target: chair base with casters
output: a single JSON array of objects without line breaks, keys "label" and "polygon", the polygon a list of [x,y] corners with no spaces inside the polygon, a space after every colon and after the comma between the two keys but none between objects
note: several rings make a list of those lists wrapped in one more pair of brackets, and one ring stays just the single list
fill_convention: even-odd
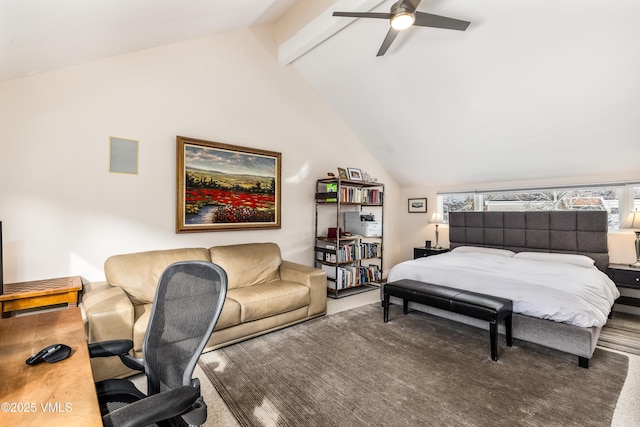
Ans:
[{"label": "chair base with casters", "polygon": [[173,426],[202,425],[206,420],[207,408],[200,394],[200,380],[191,378],[195,365],[218,320],[226,296],[227,276],[223,269],[212,263],[201,261],[185,261],[169,265],[159,281],[147,331],[144,338],[142,359],[133,358],[129,353],[133,347],[132,340],[114,340],[89,344],[90,357],[118,356],[127,367],[146,373],[148,387],[147,394],[143,393],[128,379],[113,379],[97,382],[96,387],[104,426],[145,426],[154,423],[159,426]]}]

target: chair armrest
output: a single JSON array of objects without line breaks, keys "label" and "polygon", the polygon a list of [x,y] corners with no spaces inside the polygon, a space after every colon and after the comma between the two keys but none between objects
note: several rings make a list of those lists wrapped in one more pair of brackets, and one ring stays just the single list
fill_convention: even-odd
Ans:
[{"label": "chair armrest", "polygon": [[200,394],[198,390],[190,386],[184,386],[153,395],[111,412],[103,417],[103,422],[104,426],[117,426],[126,427],[143,426],[178,416],[187,411],[198,398]]},{"label": "chair armrest", "polygon": [[110,340],[87,344],[88,347],[90,358],[118,356],[124,365],[131,369],[142,372],[145,371],[143,359],[135,358],[128,353],[133,347],[133,341],[129,340]]},{"label": "chair armrest", "polygon": [[93,343],[88,344],[89,354],[90,357],[100,357],[119,356],[123,354],[128,354],[133,347],[133,341],[124,339],[122,340],[114,340],[104,341]]},{"label": "chair armrest", "polygon": [[310,300],[308,316],[313,316],[326,313],[327,291],[327,279],[326,274],[323,270],[292,262],[283,260],[280,267],[280,279],[290,281],[302,284],[310,288]]}]

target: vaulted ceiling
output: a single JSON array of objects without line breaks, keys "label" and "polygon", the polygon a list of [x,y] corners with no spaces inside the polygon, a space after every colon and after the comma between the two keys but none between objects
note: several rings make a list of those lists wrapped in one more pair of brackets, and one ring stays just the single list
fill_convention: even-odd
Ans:
[{"label": "vaulted ceiling", "polygon": [[0,78],[6,79],[112,55],[267,22],[286,23],[290,32],[280,45],[279,60],[283,66],[295,66],[401,185],[471,186],[495,181],[566,180],[573,177],[638,178],[640,149],[640,50],[636,47],[640,36],[640,3],[636,0],[475,0],[423,0],[417,10],[472,22],[465,32],[416,27],[401,32],[384,57],[375,56],[390,26],[387,20],[331,17],[333,10],[388,12],[394,1],[366,0],[191,0],[97,0],[93,1],[1,0],[0,5]]}]

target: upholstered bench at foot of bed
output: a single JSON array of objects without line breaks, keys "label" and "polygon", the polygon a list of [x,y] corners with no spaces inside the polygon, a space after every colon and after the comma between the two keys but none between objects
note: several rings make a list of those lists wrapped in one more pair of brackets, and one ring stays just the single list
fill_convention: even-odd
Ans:
[{"label": "upholstered bench at foot of bed", "polygon": [[463,290],[406,279],[394,282],[386,283],[383,290],[384,323],[388,322],[388,316],[390,297],[394,296],[403,299],[403,313],[408,314],[408,305],[410,301],[423,304],[490,322],[491,359],[495,362],[498,358],[497,344],[498,336],[498,324],[504,320],[507,346],[512,346],[512,301],[507,299],[492,296]]}]

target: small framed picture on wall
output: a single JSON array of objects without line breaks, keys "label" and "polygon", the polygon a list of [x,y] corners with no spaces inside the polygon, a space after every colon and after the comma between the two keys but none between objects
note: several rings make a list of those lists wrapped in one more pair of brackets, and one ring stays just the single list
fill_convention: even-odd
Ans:
[{"label": "small framed picture on wall", "polygon": [[425,198],[409,198],[408,201],[408,212],[411,213],[426,213],[427,211],[427,199]]}]

